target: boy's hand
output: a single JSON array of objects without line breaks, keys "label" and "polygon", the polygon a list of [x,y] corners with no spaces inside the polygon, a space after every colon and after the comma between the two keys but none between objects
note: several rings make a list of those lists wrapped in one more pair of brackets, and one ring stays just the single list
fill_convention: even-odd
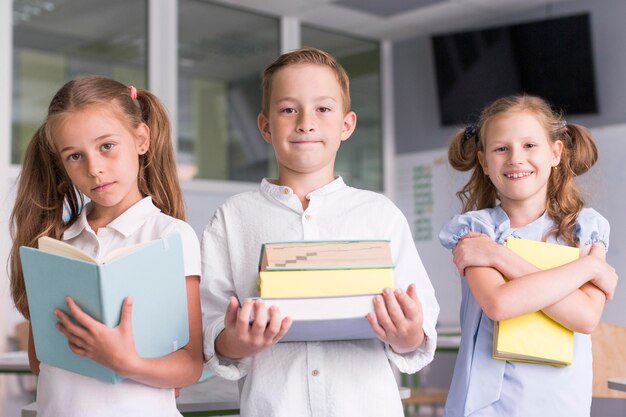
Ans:
[{"label": "boy's hand", "polygon": [[[240,310],[236,297],[231,297],[225,316],[225,328],[218,336],[215,343],[216,354],[232,359],[238,359],[252,356],[278,342],[289,329],[292,321],[290,317],[282,318],[279,309],[274,306],[267,309],[262,300],[245,299]],[[250,320],[254,311],[254,321]]]},{"label": "boy's hand", "polygon": [[374,298],[375,313],[369,313],[367,318],[373,330],[380,340],[390,345],[396,353],[405,353],[414,351],[423,343],[425,336],[423,329],[423,315],[421,303],[417,297],[415,285],[411,283],[405,292],[401,289],[391,290],[387,288],[379,295]]},{"label": "boy's hand", "polygon": [[139,358],[136,352],[132,332],[132,298],[128,297],[123,301],[120,323],[116,328],[110,328],[94,319],[80,309],[71,297],[67,297],[66,302],[72,318],[59,309],[54,312],[59,321],[55,327],[67,337],[70,350],[75,354],[86,357],[124,376],[132,370],[133,365]]}]

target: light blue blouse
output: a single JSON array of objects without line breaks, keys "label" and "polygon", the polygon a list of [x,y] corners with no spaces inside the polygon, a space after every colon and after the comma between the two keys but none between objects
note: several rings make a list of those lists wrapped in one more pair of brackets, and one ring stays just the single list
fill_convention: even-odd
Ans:
[{"label": "light blue blouse", "polygon": [[[575,333],[574,358],[573,365],[562,367],[496,360],[492,359],[492,345],[493,321],[484,314],[469,288],[465,279],[463,279],[460,318],[462,337],[444,415],[448,417],[473,416],[528,417],[581,416],[589,417],[592,391],[592,368],[591,341],[589,335]],[[511,228],[509,219],[501,206],[470,212],[453,217],[441,230],[439,236],[441,245],[452,250],[462,236],[472,231],[485,234],[502,245],[509,236],[537,240],[541,240],[555,223],[545,212],[540,218],[521,228]],[[591,243],[602,242],[608,247],[610,227],[607,220],[594,210],[587,208],[580,211],[575,230],[581,248]],[[561,239],[555,239],[552,234],[547,242],[565,244]]]}]

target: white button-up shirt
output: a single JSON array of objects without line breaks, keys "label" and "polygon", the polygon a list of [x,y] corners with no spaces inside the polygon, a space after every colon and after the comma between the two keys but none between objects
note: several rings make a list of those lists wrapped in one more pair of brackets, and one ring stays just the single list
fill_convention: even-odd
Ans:
[{"label": "white button-up shirt", "polygon": [[[397,385],[389,361],[393,362],[403,372],[414,373],[432,361],[436,344],[435,325],[439,311],[433,288],[416,250],[406,219],[392,202],[380,194],[349,187],[339,178],[308,195],[309,204],[306,210],[291,189],[263,180],[258,190],[234,196],[218,209],[204,232],[202,243],[202,258],[203,279],[201,286],[205,352],[210,368],[223,377],[231,379],[245,378],[240,384],[242,417],[296,416],[301,417],[356,416],[360,417],[403,416]],[[259,253],[262,243],[274,241],[321,240],[339,240],[343,239],[389,239],[391,243],[396,287],[406,289],[410,283],[415,283],[424,314],[423,328],[427,338],[421,347],[409,354],[398,354],[377,339],[348,341],[279,343],[249,358],[233,362],[217,356],[214,349],[215,339],[224,328],[224,314],[231,294],[241,300],[258,295],[257,286]]]},{"label": "white button-up shirt", "polygon": [[[168,388],[157,388],[127,379],[115,384],[84,376],[42,363],[38,380],[37,395],[37,417],[168,417],[181,416],[176,407],[174,389]],[[115,249],[156,239],[172,233],[179,233],[182,239],[185,276],[200,275],[200,246],[196,234],[187,223],[164,214],[153,203],[150,197],[146,197],[135,204],[106,226],[94,231],[88,224],[87,215],[91,208],[91,203],[87,204],[77,221],[64,232],[63,240],[99,260]]]}]

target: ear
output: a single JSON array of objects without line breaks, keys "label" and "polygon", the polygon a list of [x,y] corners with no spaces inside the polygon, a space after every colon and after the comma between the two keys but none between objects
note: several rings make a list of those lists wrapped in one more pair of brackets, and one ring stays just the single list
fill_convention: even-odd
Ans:
[{"label": "ear", "polygon": [[355,112],[351,111],[344,116],[342,125],[341,136],[341,141],[345,141],[351,136],[354,131],[356,127],[357,117]]},{"label": "ear", "polygon": [[145,123],[141,123],[135,130],[135,136],[136,148],[139,155],[144,155],[148,150],[150,146],[150,129]]},{"label": "ear", "polygon": [[488,175],[488,167],[484,152],[482,151],[477,151],[477,155],[479,162],[479,163],[482,168],[485,175]]},{"label": "ear", "polygon": [[271,134],[270,127],[269,119],[262,113],[259,113],[258,117],[257,118],[257,126],[263,137],[263,138],[267,143],[272,144]]},{"label": "ear", "polygon": [[552,152],[553,158],[552,156],[551,166],[554,167],[558,165],[559,165],[563,148],[563,142],[561,140],[557,140],[553,143],[552,148]]}]

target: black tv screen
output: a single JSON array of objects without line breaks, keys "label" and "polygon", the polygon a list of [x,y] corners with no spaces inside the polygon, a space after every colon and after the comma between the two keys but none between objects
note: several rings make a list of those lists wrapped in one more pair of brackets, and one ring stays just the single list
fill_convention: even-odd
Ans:
[{"label": "black tv screen", "polygon": [[567,114],[597,113],[597,107],[589,14],[577,15],[533,22],[466,32],[433,36],[432,40],[435,62],[441,125],[467,124],[476,121],[483,107],[495,99],[512,94],[525,93],[540,96]]}]

